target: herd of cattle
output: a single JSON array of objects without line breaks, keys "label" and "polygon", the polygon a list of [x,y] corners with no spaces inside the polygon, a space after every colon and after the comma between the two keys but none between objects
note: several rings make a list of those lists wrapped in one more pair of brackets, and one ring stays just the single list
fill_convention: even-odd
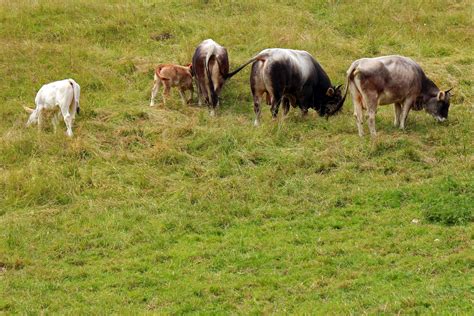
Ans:
[{"label": "herd of cattle", "polygon": [[[252,62],[250,81],[256,118],[254,124],[259,124],[261,110],[260,105],[263,99],[271,108],[272,117],[276,119],[281,103],[285,116],[291,106],[299,107],[305,116],[311,107],[321,116],[329,117],[337,113],[343,106],[348,90],[351,94],[359,135],[363,137],[363,110],[367,110],[369,130],[372,136],[376,136],[375,123],[376,106],[394,103],[395,111],[394,125],[404,130],[409,109],[419,110],[424,109],[439,121],[447,120],[450,103],[450,89],[442,92],[425,74],[419,65],[410,58],[399,56],[388,56],[373,58],[364,58],[354,61],[348,69],[343,93],[340,85],[333,86],[328,76],[320,64],[306,51],[275,48],[263,50],[232,72],[229,72],[229,62],[227,49],[208,38],[196,48],[191,64],[184,66],[167,64],[158,66],[155,71],[150,106],[154,106],[154,101],[160,85],[164,85],[163,104],[169,95],[171,87],[178,87],[183,103],[192,102],[193,92],[193,78],[196,83],[199,106],[204,102],[209,107],[210,115],[214,116],[219,103],[219,96],[225,82]],[[26,126],[36,122],[41,129],[42,117],[46,112],[53,112],[52,122],[55,130],[61,114],[67,127],[67,135],[72,136],[72,124],[79,108],[80,87],[72,78],[45,84],[38,92],[35,99],[36,109],[24,108],[31,113]],[[186,90],[191,92],[190,100],[185,99]]]}]

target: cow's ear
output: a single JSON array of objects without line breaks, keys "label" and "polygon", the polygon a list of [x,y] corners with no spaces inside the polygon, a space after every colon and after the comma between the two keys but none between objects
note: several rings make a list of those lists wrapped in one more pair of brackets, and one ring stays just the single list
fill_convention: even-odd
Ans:
[{"label": "cow's ear", "polygon": [[332,96],[333,96],[335,91],[334,90],[331,86],[330,89],[329,87],[326,93],[326,95],[331,97]]},{"label": "cow's ear", "polygon": [[440,101],[444,101],[446,96],[446,93],[443,91],[439,91],[438,95],[437,96],[437,100]]}]

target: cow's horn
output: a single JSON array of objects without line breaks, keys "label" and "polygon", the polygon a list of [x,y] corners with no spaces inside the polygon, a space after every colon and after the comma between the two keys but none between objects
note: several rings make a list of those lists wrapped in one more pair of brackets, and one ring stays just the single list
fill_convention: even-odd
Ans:
[{"label": "cow's horn", "polygon": [[445,91],[446,94],[450,92],[453,88],[451,88]]},{"label": "cow's horn", "polygon": [[26,112],[31,113],[34,111],[34,110],[28,107],[24,106],[22,107],[24,108]]},{"label": "cow's horn", "polygon": [[335,89],[335,90],[339,89],[342,85],[341,83],[340,85],[338,85]]}]

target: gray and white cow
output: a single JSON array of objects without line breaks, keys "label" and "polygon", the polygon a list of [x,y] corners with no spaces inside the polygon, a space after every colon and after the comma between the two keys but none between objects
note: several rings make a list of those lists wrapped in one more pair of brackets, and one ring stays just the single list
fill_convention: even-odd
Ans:
[{"label": "gray and white cow", "polygon": [[419,110],[424,109],[440,122],[447,119],[450,102],[450,90],[442,91],[427,77],[422,69],[415,61],[406,57],[393,55],[374,58],[364,58],[354,61],[347,72],[347,80],[344,99],[348,88],[351,93],[359,135],[363,137],[363,108],[368,112],[368,124],[371,135],[376,136],[375,121],[375,116],[378,105],[395,104],[395,114],[394,125],[404,130],[406,121],[410,109]]},{"label": "gray and white cow", "polygon": [[192,59],[192,71],[196,81],[199,106],[203,99],[208,106],[212,117],[215,115],[215,111],[219,104],[219,97],[229,71],[229,63],[227,50],[223,47],[211,39],[207,39],[198,45]]},{"label": "gray and white cow", "polygon": [[284,115],[288,113],[290,104],[295,107],[299,106],[304,116],[310,108],[317,111],[319,115],[327,117],[335,114],[341,109],[343,102],[340,87],[333,86],[328,76],[320,64],[307,51],[276,48],[271,48],[262,51],[232,73],[233,75],[249,64],[253,62],[250,79],[250,83],[254,101],[254,109],[256,116],[254,126],[258,126],[261,112],[260,105],[265,95],[266,103],[271,105],[272,118],[276,118],[281,103],[283,103]]}]

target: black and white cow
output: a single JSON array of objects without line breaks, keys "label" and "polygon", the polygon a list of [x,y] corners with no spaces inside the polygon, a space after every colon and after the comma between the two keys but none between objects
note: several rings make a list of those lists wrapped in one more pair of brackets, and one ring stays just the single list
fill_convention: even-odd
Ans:
[{"label": "black and white cow", "polygon": [[258,126],[261,112],[260,105],[265,95],[266,103],[271,105],[272,118],[276,118],[281,103],[283,103],[284,115],[288,113],[290,105],[299,107],[305,116],[310,108],[316,110],[320,116],[331,116],[338,112],[343,105],[340,87],[333,86],[328,76],[320,64],[306,51],[277,48],[271,48],[262,51],[246,63],[230,74],[233,75],[247,65],[252,63],[250,82],[254,103],[254,109],[256,117],[254,125]]},{"label": "black and white cow", "polygon": [[409,109],[419,110],[424,109],[439,121],[447,120],[450,103],[450,89],[446,91],[440,91],[436,85],[427,77],[421,67],[410,58],[395,55],[372,58],[365,58],[354,61],[347,72],[347,80],[344,99],[348,88],[351,92],[359,135],[363,137],[363,108],[368,112],[368,124],[371,135],[376,136],[375,123],[375,113],[378,105],[395,104],[395,116],[394,125],[404,130]]},{"label": "black and white cow", "polygon": [[227,50],[222,46],[211,39],[207,39],[198,45],[192,59],[192,71],[196,81],[199,105],[201,105],[202,100],[209,106],[211,116],[215,116],[215,111],[219,104],[219,97],[229,71],[229,63]]}]

